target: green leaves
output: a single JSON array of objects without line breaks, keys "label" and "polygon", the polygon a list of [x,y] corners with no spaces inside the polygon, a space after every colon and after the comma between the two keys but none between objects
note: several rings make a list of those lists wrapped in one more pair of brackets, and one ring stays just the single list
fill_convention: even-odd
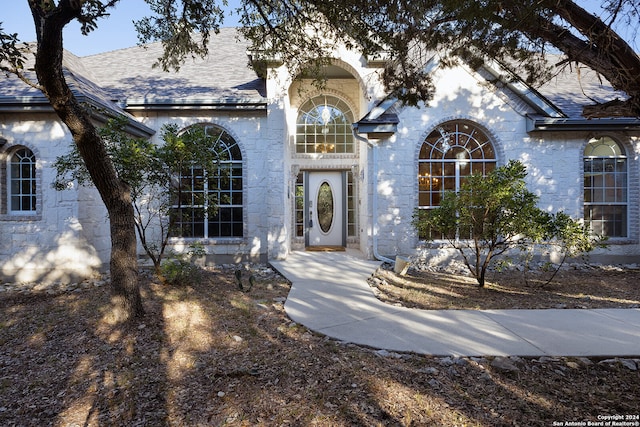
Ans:
[{"label": "green leaves", "polygon": [[[105,145],[110,159],[113,163],[119,178],[130,186],[134,197],[141,192],[143,187],[149,183],[161,180],[156,175],[158,168],[157,148],[148,140],[133,138],[123,130],[128,121],[123,118],[109,120],[104,127],[97,129]],[[57,189],[63,189],[68,188],[68,181],[77,181],[79,185],[91,185],[92,181],[87,169],[74,143],[67,154],[57,158],[54,164],[57,174],[53,185]]]},{"label": "green leaves", "polygon": [[28,46],[19,44],[18,34],[6,34],[3,30],[1,21],[0,23],[0,69],[8,73],[21,73],[23,69],[26,58],[25,55],[28,50]]},{"label": "green leaves", "polygon": [[209,32],[217,32],[224,19],[224,13],[219,4],[227,1],[207,0],[145,0],[149,5],[153,15],[146,17],[134,22],[141,43],[160,41],[164,46],[163,54],[153,66],[160,66],[164,71],[179,70],[181,66],[187,57],[205,57],[208,53]]},{"label": "green leaves", "polygon": [[[124,131],[127,121],[123,118],[111,120],[98,131],[105,144],[109,157],[117,172],[118,178],[129,186],[135,214],[136,227],[141,243],[159,273],[163,255],[169,239],[175,229],[176,214],[172,211],[174,204],[182,201],[184,192],[192,190],[180,177],[184,172],[188,176],[192,167],[201,171],[202,179],[206,176],[206,171],[216,171],[220,161],[228,160],[228,155],[221,145],[222,131],[195,125],[182,132],[175,124],[165,125],[161,134],[164,144],[158,145],[151,141],[132,137]],[[91,185],[92,181],[75,145],[72,145],[69,153],[56,159],[54,166],[58,170],[53,186],[59,190],[70,188],[73,181],[77,181],[79,185]],[[207,212],[211,215],[215,214],[218,202],[215,198],[215,192],[204,193],[194,192],[204,199],[195,202],[207,207]],[[183,211],[181,215],[189,215]],[[224,172],[217,174],[222,176]]]},{"label": "green leaves", "polygon": [[467,178],[458,193],[448,192],[443,196],[440,206],[431,210],[417,209],[414,215],[413,224],[419,234],[431,240],[443,237],[463,256],[466,265],[482,287],[486,270],[494,258],[513,248],[528,250],[534,244],[544,241],[553,241],[561,247],[561,251],[570,256],[591,251],[597,246],[598,239],[592,237],[582,224],[562,212],[552,214],[537,208],[538,197],[526,188],[526,168],[521,162],[512,160],[507,164],[498,168],[486,176],[474,175]]}]

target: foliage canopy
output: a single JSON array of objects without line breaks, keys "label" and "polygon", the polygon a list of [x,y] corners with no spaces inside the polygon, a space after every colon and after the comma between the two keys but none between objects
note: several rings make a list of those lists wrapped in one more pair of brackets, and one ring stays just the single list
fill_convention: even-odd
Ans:
[{"label": "foliage canopy", "polygon": [[[340,2],[311,0],[242,0],[237,10],[243,35],[253,42],[252,51],[256,58],[280,58],[296,75],[308,70],[317,75],[330,58],[335,43],[340,42],[361,50],[366,55],[386,55],[389,59],[382,78],[389,91],[410,105],[429,100],[433,92],[430,76],[423,66],[436,54],[444,66],[462,60],[475,67],[490,57],[530,83],[539,83],[572,63],[582,63],[609,81],[616,90],[626,93],[629,98],[585,107],[584,115],[589,117],[640,116],[640,59],[630,42],[636,36],[636,29],[626,33],[627,40],[616,30],[639,28],[640,7],[635,0],[601,0],[602,16],[595,16],[572,0],[527,0],[516,2],[497,0],[398,1],[376,0],[367,1],[349,0]],[[151,15],[137,19],[136,25],[142,43],[161,40],[164,51],[157,64],[166,70],[178,69],[187,58],[209,54],[209,33],[218,31],[225,18],[226,0],[144,0],[150,5]],[[28,0],[31,6],[46,16],[71,16],[79,21],[85,34],[95,29],[100,19],[107,17],[110,9],[118,5],[119,0]],[[19,72],[24,53],[16,48],[17,35],[4,34],[1,30],[3,68]],[[544,55],[549,52],[561,52],[562,58],[552,63]]]}]

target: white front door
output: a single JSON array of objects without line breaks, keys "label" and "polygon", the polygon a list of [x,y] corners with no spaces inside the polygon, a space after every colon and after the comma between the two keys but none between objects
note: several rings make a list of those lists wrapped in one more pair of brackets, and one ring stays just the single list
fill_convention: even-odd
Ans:
[{"label": "white front door", "polygon": [[309,172],[306,196],[306,201],[308,224],[308,246],[345,246],[345,232],[344,195],[343,173],[339,171]]}]

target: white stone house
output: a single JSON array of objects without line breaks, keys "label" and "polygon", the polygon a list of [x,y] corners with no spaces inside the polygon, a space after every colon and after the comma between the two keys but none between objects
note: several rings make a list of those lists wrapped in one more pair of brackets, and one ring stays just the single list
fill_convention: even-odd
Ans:
[{"label": "white stone house", "polygon": [[[369,258],[424,254],[431,246],[420,240],[410,222],[415,207],[437,207],[441,191],[456,189],[466,174],[490,170],[515,158],[527,164],[529,188],[539,194],[541,207],[550,211],[562,210],[576,218],[584,218],[596,232],[609,235],[609,248],[593,256],[604,262],[638,262],[640,254],[639,152],[640,120],[632,118],[586,120],[580,117],[581,105],[610,98],[612,91],[585,69],[579,75],[568,70],[538,89],[511,79],[497,63],[475,70],[463,65],[453,69],[439,67],[435,57],[428,65],[435,78],[436,93],[430,104],[419,107],[402,106],[386,96],[379,80],[382,63],[345,49],[336,50],[334,64],[326,69],[328,80],[324,89],[317,89],[310,81],[292,78],[283,65],[270,62],[263,76],[248,67],[251,57],[233,29],[223,29],[212,41],[209,58],[187,62],[176,74],[150,68],[162,46],[135,47],[81,58],[65,53],[67,79],[78,97],[95,108],[94,118],[99,125],[109,114],[128,117],[130,133],[160,143],[159,131],[165,123],[176,123],[183,129],[199,125],[220,136],[230,153],[232,176],[222,186],[205,190],[224,194],[217,216],[195,215],[170,242],[177,251],[194,241],[203,243],[213,263],[283,259],[292,251],[321,246],[357,248]],[[96,190],[72,185],[65,192],[52,189],[54,159],[67,152],[72,138],[41,94],[13,77],[0,80],[0,279],[25,281],[65,279],[72,276],[84,276],[108,266],[110,244],[106,214]]]}]

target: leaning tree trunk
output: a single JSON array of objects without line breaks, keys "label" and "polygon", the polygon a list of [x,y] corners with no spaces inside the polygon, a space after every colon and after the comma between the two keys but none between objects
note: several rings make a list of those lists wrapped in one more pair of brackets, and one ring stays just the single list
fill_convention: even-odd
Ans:
[{"label": "leaning tree trunk", "polygon": [[57,114],[69,129],[95,186],[98,190],[108,212],[110,223],[111,245],[111,257],[110,266],[112,290],[116,304],[116,316],[122,320],[129,320],[144,315],[139,289],[134,216],[129,187],[119,179],[101,138],[87,111],[79,103],[68,86],[64,77],[62,65],[63,53],[62,30],[69,21],[80,14],[79,6],[74,7],[67,1],[61,1],[57,9],[45,11],[33,2],[29,2],[33,13],[38,42],[35,68],[39,83]]},{"label": "leaning tree trunk", "polygon": [[583,116],[587,118],[612,117],[640,117],[640,55],[606,23],[571,0],[549,0],[545,6],[553,11],[554,16],[559,16],[585,37],[580,37],[552,20],[545,18],[533,19],[515,15],[524,33],[541,38],[563,52],[569,60],[584,64],[609,81],[614,89],[625,92],[630,98],[623,100],[615,100],[607,103],[584,106]]}]

